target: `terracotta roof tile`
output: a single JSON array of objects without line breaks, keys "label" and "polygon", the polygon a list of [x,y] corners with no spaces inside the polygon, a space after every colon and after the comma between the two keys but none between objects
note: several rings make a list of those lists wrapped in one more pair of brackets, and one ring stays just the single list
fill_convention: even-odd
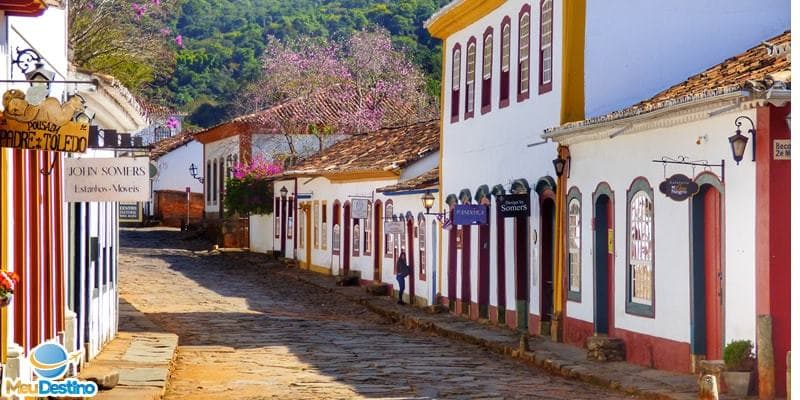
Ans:
[{"label": "terracotta roof tile", "polygon": [[439,168],[437,167],[417,177],[395,184],[376,189],[377,192],[396,192],[416,190],[430,188],[439,185]]},{"label": "terracotta roof tile", "polygon": [[320,153],[310,156],[293,167],[289,168],[288,174],[305,174],[321,172],[388,171],[398,170],[428,154],[439,149],[439,120],[432,120],[400,127],[385,128],[365,134],[352,136],[338,142]]},{"label": "terracotta roof tile", "polygon": [[[768,75],[788,70],[792,67],[789,58],[785,56],[773,56],[768,53],[768,47],[762,43],[690,77],[686,80],[667,89],[646,100],[627,108],[604,115],[591,118],[581,121],[567,123],[558,127],[546,129],[546,134],[560,130],[598,124],[626,118],[647,113],[679,104],[738,91],[747,86],[749,82],[764,80]],[[775,46],[789,45],[792,32],[788,31],[765,41]]]},{"label": "terracotta roof tile", "polygon": [[150,159],[156,160],[168,153],[194,140],[194,133],[187,131],[182,133],[181,133],[154,143],[150,153]]}]

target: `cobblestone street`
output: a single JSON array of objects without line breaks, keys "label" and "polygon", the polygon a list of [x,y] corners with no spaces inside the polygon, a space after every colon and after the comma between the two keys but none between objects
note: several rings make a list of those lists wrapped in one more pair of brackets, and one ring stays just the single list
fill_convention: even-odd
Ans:
[{"label": "cobblestone street", "polygon": [[206,242],[181,240],[183,233],[174,230],[142,229],[121,231],[120,284],[123,300],[143,312],[165,331],[180,335],[177,362],[167,389],[166,399],[268,399],[431,398],[483,398],[598,399],[625,398],[619,394],[587,384],[552,376],[535,368],[496,355],[477,347],[394,325],[359,305],[295,280],[288,280],[267,268],[234,261],[236,256],[199,252],[209,248]]}]

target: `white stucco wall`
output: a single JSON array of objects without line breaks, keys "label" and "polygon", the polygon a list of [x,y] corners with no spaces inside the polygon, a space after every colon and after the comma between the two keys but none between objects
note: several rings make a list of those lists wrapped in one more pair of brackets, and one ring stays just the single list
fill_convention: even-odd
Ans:
[{"label": "white stucco wall", "polygon": [[[552,143],[528,147],[532,143],[541,141],[539,135],[544,128],[560,124],[562,53],[562,2],[553,1],[553,63],[552,90],[539,95],[538,67],[539,63],[539,31],[540,21],[538,4],[510,0],[472,25],[448,37],[444,44],[445,52],[444,91],[442,97],[444,105],[444,137],[441,146],[443,152],[442,197],[452,194],[458,195],[462,189],[469,189],[473,196],[480,185],[486,184],[490,188],[501,183],[508,192],[513,180],[525,178],[533,188],[539,179],[549,175],[555,177],[552,162],[556,153],[556,146]],[[531,4],[531,61],[530,98],[521,102],[517,101],[517,74],[519,14],[523,4]],[[511,18],[511,33],[510,106],[499,109],[500,85],[500,23],[506,15]],[[481,96],[482,36],[488,26],[494,27],[492,90],[492,110],[482,116],[480,102]],[[477,38],[476,67],[475,118],[464,120],[465,101],[466,51],[470,36]],[[506,309],[515,310],[514,243],[513,220],[506,220]],[[452,48],[457,43],[462,45],[460,107],[459,122],[450,122],[452,75]],[[529,246],[531,293],[528,311],[538,315],[538,282],[539,271],[537,257],[538,249]],[[490,305],[497,305],[496,280],[497,262],[496,223],[492,223],[490,247]],[[477,279],[478,273],[477,228],[472,228],[471,299],[477,302]],[[444,231],[442,296],[447,296],[448,231]],[[530,233],[539,226],[537,194],[533,193],[531,199]],[[457,257],[457,298],[461,298],[461,253]]]},{"label": "white stucco wall", "polygon": [[[600,182],[607,182],[614,192],[614,323],[614,327],[682,342],[690,342],[690,201],[676,202],[660,192],[658,186],[665,178],[664,166],[651,160],[683,155],[692,160],[705,160],[716,165],[725,159],[723,255],[723,266],[725,282],[725,342],[737,339],[755,339],[755,242],[755,164],[750,160],[751,142],[740,166],[733,161],[728,138],[733,132],[735,117],[745,115],[756,121],[755,110],[738,110],[707,118],[701,109],[701,120],[663,127],[651,127],[639,132],[626,133],[611,139],[601,139],[571,144],[572,168],[567,186],[579,188],[582,195],[581,302],[567,302],[567,316],[593,323],[594,300],[593,295],[592,195]],[[655,319],[625,313],[627,231],[627,190],[638,175],[647,178],[654,192],[655,294]],[[676,165],[666,167],[666,177],[680,172],[693,178],[702,172],[704,168]],[[719,176],[720,168],[715,167],[710,170]]]},{"label": "white stucco wall", "polygon": [[[228,155],[239,156],[239,136],[235,135],[230,137],[204,145],[202,168],[199,168],[198,174],[204,177],[204,184],[206,193],[204,197],[205,201],[205,212],[217,212],[221,209],[219,187],[219,181],[224,178],[225,174],[224,167],[222,171],[217,170],[217,181],[214,180],[213,171],[213,161],[226,160]],[[210,161],[212,164],[212,174],[208,174],[207,166]],[[209,202],[209,193],[213,193],[215,187],[217,191],[216,196],[216,201],[213,194]]]},{"label": "white stucco wall", "polygon": [[249,247],[251,252],[264,253],[270,252],[273,250],[274,242],[274,214],[265,214],[261,215],[251,215],[250,218],[249,236],[250,242]]},{"label": "white stucco wall", "polygon": [[[10,57],[8,63],[16,57],[16,47],[22,50],[33,47],[46,61],[44,67],[57,73],[55,80],[66,80],[68,63],[67,58],[67,10],[51,6],[47,8],[41,16],[35,17],[18,17],[12,16],[8,17],[8,44],[7,51]],[[61,83],[53,83],[51,87],[50,96],[63,101],[62,94],[68,91],[74,91],[74,85],[68,85]],[[26,76],[15,66],[10,70],[9,79],[24,80]],[[2,83],[4,90],[12,88],[20,88],[24,91],[29,85],[22,83],[10,85]],[[29,72],[36,66],[31,65]]]},{"label": "white stucco wall", "polygon": [[165,154],[155,161],[158,168],[158,175],[152,182],[153,190],[176,190],[183,191],[188,185],[193,193],[203,193],[204,189],[204,185],[190,175],[189,170],[191,164],[197,165],[200,176],[205,175],[203,160],[203,145],[194,140]]},{"label": "white stucco wall", "polygon": [[586,117],[604,114],[634,104],[686,79],[686,78],[760,43],[765,40],[790,29],[790,0],[711,0],[707,1],[677,0],[658,2],[644,2],[632,0],[609,0],[599,2],[587,1],[586,22],[585,81]]}]

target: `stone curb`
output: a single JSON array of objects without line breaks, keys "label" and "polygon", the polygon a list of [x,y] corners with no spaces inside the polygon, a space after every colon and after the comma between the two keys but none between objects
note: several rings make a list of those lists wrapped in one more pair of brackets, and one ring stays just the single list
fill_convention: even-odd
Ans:
[{"label": "stone curb", "polygon": [[[334,293],[356,303],[363,305],[373,312],[406,327],[431,332],[440,336],[479,346],[500,355],[507,356],[524,362],[529,365],[539,368],[551,374],[592,384],[642,398],[658,400],[676,400],[697,399],[697,392],[668,393],[669,388],[663,385],[659,387],[647,388],[622,383],[610,377],[588,368],[584,365],[577,365],[573,362],[559,358],[555,353],[545,350],[521,351],[519,345],[515,346],[474,336],[447,326],[441,322],[429,317],[419,318],[387,307],[382,297],[370,297],[354,296],[346,292],[339,287],[322,284],[309,277],[302,275],[314,273],[299,270],[287,266],[286,270],[274,269],[277,273],[317,287],[331,293]],[[324,275],[315,275],[320,277]]]}]

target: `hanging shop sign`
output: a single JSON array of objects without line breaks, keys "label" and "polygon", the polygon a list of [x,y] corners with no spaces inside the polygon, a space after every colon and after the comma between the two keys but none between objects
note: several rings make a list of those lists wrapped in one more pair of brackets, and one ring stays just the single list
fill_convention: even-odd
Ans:
[{"label": "hanging shop sign", "polygon": [[675,174],[668,178],[659,185],[659,190],[668,197],[676,201],[683,201],[695,195],[699,190],[699,185],[686,175],[680,174]]},{"label": "hanging shop sign", "polygon": [[148,157],[126,158],[66,158],[64,164],[65,199],[69,202],[126,202],[149,201],[150,181],[148,171],[149,161]]},{"label": "hanging shop sign", "polygon": [[487,208],[485,205],[457,204],[454,209],[454,219],[456,225],[487,225]]},{"label": "hanging shop sign", "polygon": [[400,221],[385,221],[385,233],[389,235],[400,234],[400,235],[404,233],[404,222]]},{"label": "hanging shop sign", "polygon": [[83,111],[84,107],[81,99],[76,95],[62,104],[56,98],[48,97],[39,105],[30,104],[25,99],[25,94],[19,90],[13,89],[5,92],[3,96],[3,104],[4,110],[0,118],[0,147],[63,152],[85,152],[88,145],[89,127],[88,123],[79,123],[72,120],[75,115]]},{"label": "hanging shop sign", "polygon": [[530,194],[527,193],[523,194],[497,195],[497,200],[499,213],[502,218],[529,217],[531,212],[530,209]]},{"label": "hanging shop sign", "polygon": [[351,218],[356,219],[368,219],[368,199],[353,199],[351,202]]}]

